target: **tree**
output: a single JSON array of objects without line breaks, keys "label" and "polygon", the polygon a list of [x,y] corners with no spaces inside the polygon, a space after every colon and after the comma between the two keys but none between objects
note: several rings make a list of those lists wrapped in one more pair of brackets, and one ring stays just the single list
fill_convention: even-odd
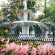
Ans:
[{"label": "tree", "polygon": [[[44,4],[44,10],[43,10],[44,15],[41,15],[38,17],[38,19],[35,19],[40,22],[41,20],[44,20],[44,22],[49,22],[49,21],[52,23],[50,24],[51,29],[50,29],[52,31],[55,30],[55,25],[54,25],[54,22],[55,22],[55,7],[54,6],[55,6],[55,0],[49,0],[49,1],[48,0],[44,0],[45,4]],[[42,28],[40,29],[38,26],[38,25],[35,27],[36,33],[40,33],[40,32],[42,33],[41,31],[43,30],[41,30]],[[49,26],[48,24],[46,27]],[[39,8],[41,8],[40,6]],[[39,30],[38,32],[37,30]],[[47,19],[47,20],[46,19]],[[44,29],[44,28],[43,29]],[[39,31],[40,31],[40,32]]]},{"label": "tree", "polygon": [[50,6],[46,6],[46,10],[45,8],[44,12],[46,15],[44,16],[49,17],[50,17],[53,22],[55,22],[55,0],[49,0],[48,5]]}]

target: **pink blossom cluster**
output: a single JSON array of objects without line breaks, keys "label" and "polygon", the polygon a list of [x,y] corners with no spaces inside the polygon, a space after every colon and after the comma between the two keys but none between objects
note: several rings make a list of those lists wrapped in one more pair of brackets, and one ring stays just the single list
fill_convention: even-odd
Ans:
[{"label": "pink blossom cluster", "polygon": [[[28,45],[22,45],[22,42],[21,45],[19,45],[14,42],[9,43],[9,40],[8,40],[5,45],[5,47],[0,47],[0,52],[5,51],[5,52],[5,53],[1,53],[0,54],[1,55],[5,55],[7,53],[6,52],[7,52],[12,51],[13,54],[16,55],[55,55],[55,48],[52,47],[54,46],[50,44],[40,45],[38,47],[34,47],[32,44],[31,47],[27,44]],[[8,55],[9,55],[9,54],[8,53]]]},{"label": "pink blossom cluster", "polygon": [[45,54],[50,55],[51,55],[55,54],[55,48],[53,48],[53,45],[49,44],[44,44],[46,45],[42,45],[38,46],[38,54],[41,55],[47,55]]},{"label": "pink blossom cluster", "polygon": [[[20,55],[18,54],[23,55],[28,55],[29,51],[31,54],[32,55],[36,55],[36,48],[33,47],[31,51],[30,50],[29,45],[22,45],[22,42],[21,45],[16,44],[13,42],[9,44],[5,44],[6,48],[1,49],[0,52],[3,51],[8,52],[12,50],[12,51],[14,54],[15,55]],[[1,53],[0,55],[5,55],[5,53]]]}]

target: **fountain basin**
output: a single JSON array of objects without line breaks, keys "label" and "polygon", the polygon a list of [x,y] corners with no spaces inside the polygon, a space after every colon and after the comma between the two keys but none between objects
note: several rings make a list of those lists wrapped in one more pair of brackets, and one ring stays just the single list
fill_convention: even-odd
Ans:
[{"label": "fountain basin", "polygon": [[30,26],[35,25],[41,22],[35,21],[14,21],[13,24],[18,24],[18,26]]}]

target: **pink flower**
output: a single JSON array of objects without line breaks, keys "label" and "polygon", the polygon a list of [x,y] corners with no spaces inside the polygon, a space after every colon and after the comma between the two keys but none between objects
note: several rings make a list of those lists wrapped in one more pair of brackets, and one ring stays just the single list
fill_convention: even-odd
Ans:
[{"label": "pink flower", "polygon": [[4,39],[5,38],[1,38],[0,42],[1,40],[3,43]]},{"label": "pink flower", "polygon": [[18,55],[19,52],[18,49],[14,49],[13,51],[14,55]]},{"label": "pink flower", "polygon": [[19,46],[13,42],[11,43],[10,44],[10,48],[13,49],[17,49]]},{"label": "pink flower", "polygon": [[7,51],[11,50],[10,45],[8,44],[6,44],[6,50],[9,50]]},{"label": "pink flower", "polygon": [[9,42],[9,38],[6,42],[7,45]]},{"label": "pink flower", "polygon": [[53,48],[53,52],[55,53],[55,48]]},{"label": "pink flower", "polygon": [[36,48],[33,47],[31,51],[31,55],[36,55]]},{"label": "pink flower", "polygon": [[27,53],[29,50],[29,46],[27,45],[23,46],[22,45],[21,54],[22,55],[28,55],[28,53]]},{"label": "pink flower", "polygon": [[54,54],[53,51],[49,51],[48,53],[49,55],[53,55]]},{"label": "pink flower", "polygon": [[9,51],[10,50],[19,48],[19,45],[18,45],[13,42],[9,44],[6,44],[6,49]]},{"label": "pink flower", "polygon": [[5,53],[1,53],[0,55],[5,55]]},{"label": "pink flower", "polygon": [[28,53],[24,51],[22,51],[20,55],[28,55]]},{"label": "pink flower", "polygon": [[[37,47],[37,49],[34,47],[31,49],[31,47],[29,45],[22,45],[22,42],[21,45],[19,45],[14,42],[11,43],[9,43],[9,38],[5,45],[6,45],[6,48],[3,47],[3,44],[2,47],[0,47],[0,53],[1,51],[9,52],[11,49],[14,54],[14,55],[28,55],[28,52],[31,52],[31,55],[36,55],[39,54],[39,55],[45,55],[46,53],[47,55],[52,55],[55,54],[55,48],[53,48],[53,45],[50,44],[40,45]],[[5,53],[2,53],[0,55],[5,55]],[[28,50],[31,49],[31,51]],[[36,52],[36,51],[38,51]],[[47,54],[48,53],[48,54]]]},{"label": "pink flower", "polygon": [[0,51],[5,51],[6,53],[6,49],[4,48]]},{"label": "pink flower", "polygon": [[26,45],[22,47],[23,51],[28,52],[29,51],[29,47],[30,46]]},{"label": "pink flower", "polygon": [[21,52],[22,48],[22,42],[18,49],[19,53]]},{"label": "pink flower", "polygon": [[52,52],[53,46],[50,44],[45,44],[44,46],[47,52],[49,52],[51,50]]},{"label": "pink flower", "polygon": [[42,55],[46,54],[46,50],[44,49],[39,49],[38,54],[44,54]]},{"label": "pink flower", "polygon": [[46,50],[44,46],[45,45],[41,45],[39,46],[38,47],[38,54],[44,54],[42,55],[46,54]]},{"label": "pink flower", "polygon": [[15,55],[18,55],[18,53],[21,55],[28,55],[28,53],[27,53],[29,50],[29,46],[27,45],[22,45],[22,42],[21,44],[17,49],[13,50],[13,53],[15,53]]},{"label": "pink flower", "polygon": [[55,48],[53,48],[52,53],[53,54],[55,54]]}]

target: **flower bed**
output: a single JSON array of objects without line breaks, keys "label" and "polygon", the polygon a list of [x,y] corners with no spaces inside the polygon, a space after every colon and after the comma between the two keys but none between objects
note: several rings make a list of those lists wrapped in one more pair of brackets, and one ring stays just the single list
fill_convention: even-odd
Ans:
[{"label": "flower bed", "polygon": [[42,45],[36,46],[36,47],[32,44],[23,45],[22,43],[20,44],[17,43],[13,41],[11,43],[9,39],[6,41],[5,42],[3,38],[0,38],[0,55],[55,55],[55,48],[53,48],[53,45],[49,44]]}]

